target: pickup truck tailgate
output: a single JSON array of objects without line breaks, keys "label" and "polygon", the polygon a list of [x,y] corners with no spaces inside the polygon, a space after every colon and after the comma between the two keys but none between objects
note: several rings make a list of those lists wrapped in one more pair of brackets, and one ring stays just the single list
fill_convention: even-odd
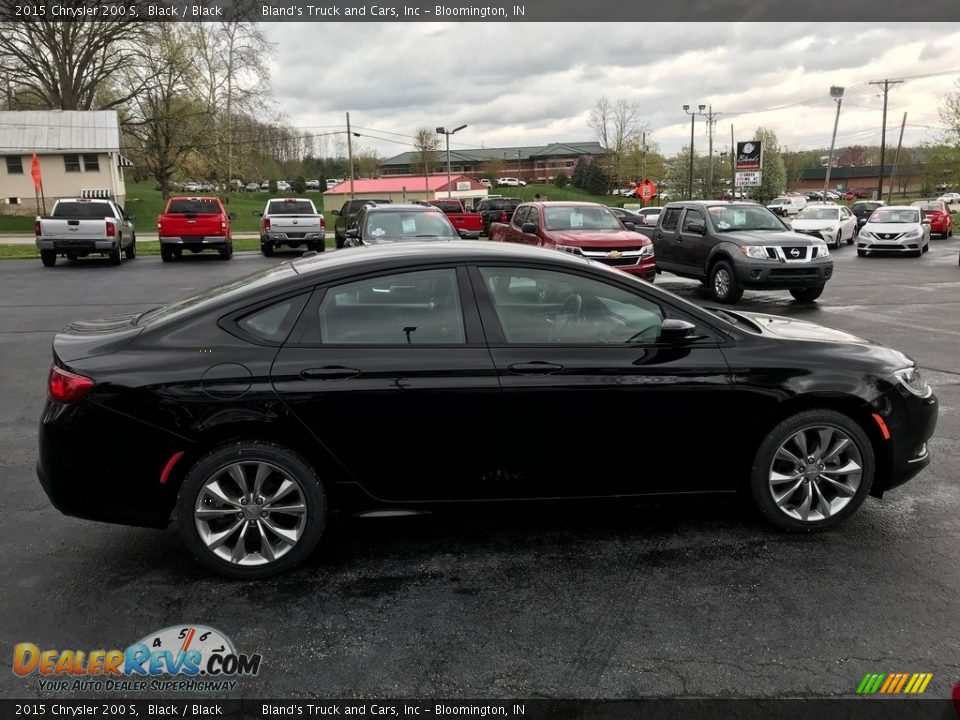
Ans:
[{"label": "pickup truck tailgate", "polygon": [[283,215],[270,215],[270,231],[284,233],[289,236],[294,236],[298,233],[316,233],[322,231],[319,215]]},{"label": "pickup truck tailgate", "polygon": [[164,236],[177,236],[186,237],[220,235],[225,234],[225,230],[222,226],[222,216],[218,214],[198,214],[190,213],[182,214],[172,213],[161,215],[159,219],[160,234]]},{"label": "pickup truck tailgate", "polygon": [[103,219],[40,219],[40,236],[46,240],[99,240],[112,239],[115,234],[112,230],[108,236],[107,228],[107,221],[116,226],[116,221]]}]

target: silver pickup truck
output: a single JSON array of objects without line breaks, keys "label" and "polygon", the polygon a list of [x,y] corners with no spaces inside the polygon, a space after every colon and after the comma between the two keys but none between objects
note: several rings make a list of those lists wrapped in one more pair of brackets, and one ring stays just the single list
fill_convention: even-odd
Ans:
[{"label": "silver pickup truck", "polygon": [[316,210],[312,200],[299,198],[268,199],[263,212],[254,211],[256,215],[262,217],[260,241],[262,254],[269,257],[273,255],[275,247],[285,245],[295,249],[303,245],[309,250],[320,252],[325,250],[325,217]]},{"label": "silver pickup truck", "polygon": [[136,238],[133,217],[126,214],[121,207],[111,200],[97,199],[61,199],[56,202],[50,216],[38,217],[35,222],[36,243],[44,266],[55,266],[58,254],[71,260],[95,254],[107,256],[113,265],[121,264],[121,251],[129,260],[136,256]]}]

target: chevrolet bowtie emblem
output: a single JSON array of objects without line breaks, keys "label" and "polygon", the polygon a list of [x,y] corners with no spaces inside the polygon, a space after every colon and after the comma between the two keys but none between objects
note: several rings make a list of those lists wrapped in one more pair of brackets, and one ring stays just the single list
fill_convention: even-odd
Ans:
[{"label": "chevrolet bowtie emblem", "polygon": [[622,253],[618,251],[614,250],[607,253],[606,257],[610,259],[617,259],[621,257],[622,257]]}]

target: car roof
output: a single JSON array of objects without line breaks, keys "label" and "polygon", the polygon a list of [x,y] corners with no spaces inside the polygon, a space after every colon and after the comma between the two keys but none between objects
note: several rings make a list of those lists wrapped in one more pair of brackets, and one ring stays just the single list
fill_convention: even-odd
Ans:
[{"label": "car roof", "polygon": [[411,203],[403,204],[397,203],[385,204],[376,204],[372,205],[367,208],[367,213],[374,212],[417,211],[428,212],[436,212],[437,208],[429,204],[419,204]]}]

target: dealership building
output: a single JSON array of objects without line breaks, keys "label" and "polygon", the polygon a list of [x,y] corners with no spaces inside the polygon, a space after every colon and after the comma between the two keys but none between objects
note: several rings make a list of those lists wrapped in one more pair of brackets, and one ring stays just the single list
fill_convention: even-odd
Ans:
[{"label": "dealership building", "polygon": [[446,174],[433,174],[429,175],[407,175],[387,176],[374,179],[358,179],[353,181],[351,190],[351,183],[346,180],[323,193],[325,208],[339,209],[343,203],[353,199],[388,200],[394,203],[437,200],[449,197],[461,199],[468,208],[488,195],[488,188],[471,178],[461,174],[453,175],[449,180]]}]

